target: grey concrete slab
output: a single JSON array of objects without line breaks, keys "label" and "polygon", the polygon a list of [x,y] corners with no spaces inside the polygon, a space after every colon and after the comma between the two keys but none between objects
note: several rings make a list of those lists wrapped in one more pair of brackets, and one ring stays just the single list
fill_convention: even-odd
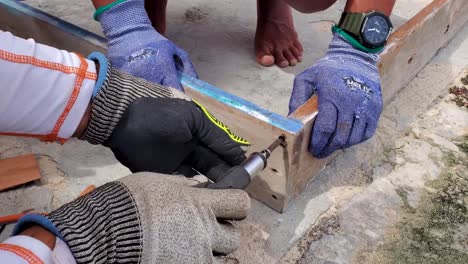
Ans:
[{"label": "grey concrete slab", "polygon": [[[259,66],[255,61],[253,46],[256,24],[256,0],[240,0],[236,1],[226,0],[217,1],[205,0],[169,0],[167,15],[167,37],[189,53],[201,79],[274,112],[287,115],[289,97],[292,90],[294,76],[311,66],[315,60],[323,56],[331,39],[331,25],[338,21],[344,8],[345,0],[340,0],[333,6],[325,11],[313,14],[302,14],[294,11],[294,20],[297,31],[304,47],[304,55],[303,62],[294,67],[283,68]],[[94,9],[90,1],[34,0],[27,0],[23,2],[98,34],[102,35],[100,25],[91,19]],[[432,1],[428,0],[399,0],[391,17],[396,29]],[[195,20],[190,13],[197,13]]]},{"label": "grey concrete slab", "polygon": [[[393,222],[392,214],[399,211],[392,209],[387,216],[378,210],[383,207],[394,208],[398,201],[389,182],[400,178],[392,172],[398,157],[386,158],[387,150],[398,147],[405,132],[420,115],[430,111],[434,100],[445,93],[444,88],[468,63],[468,28],[466,28],[409,84],[383,112],[377,135],[370,141],[347,150],[335,159],[308,187],[284,214],[279,214],[255,201],[249,217],[242,225],[244,239],[240,250],[232,255],[246,263],[272,263],[289,251],[291,247],[314,227],[322,223],[319,219],[332,219],[340,225],[339,230],[332,225],[318,228],[317,236],[305,237],[306,242],[315,242],[295,260],[305,263],[312,261],[319,263],[346,262],[358,247],[358,242],[380,241],[382,234],[378,231]],[[204,1],[180,1],[181,5],[173,2],[169,8],[169,36],[174,36],[177,42],[190,51],[204,79],[241,96],[251,93],[255,103],[284,114],[289,91],[294,73],[303,69],[321,54],[318,50],[306,50],[307,61],[292,69],[264,68],[256,65],[253,59],[251,46],[254,30],[254,4],[242,0],[236,5],[224,0],[225,7],[235,6],[236,12],[223,10],[215,12],[227,12],[233,20],[221,19],[220,27],[237,34],[203,32],[214,24],[212,17],[204,24],[184,23],[184,13],[188,8],[200,5],[208,10],[212,7]],[[21,196],[23,189],[40,188],[44,194],[25,196],[23,200],[10,199],[10,194],[0,193],[0,213],[14,213],[16,208],[24,208],[30,205],[48,210],[73,199],[89,184],[99,185],[127,174],[127,170],[116,161],[108,149],[73,140],[64,145],[42,143],[32,139],[0,137],[0,159],[33,151],[37,156],[43,177],[43,182],[13,190],[15,198]],[[64,6],[65,1],[35,1],[43,9],[63,15],[67,20],[99,30],[89,19],[81,20],[83,14],[93,12],[88,3]],[[307,45],[325,47],[327,38],[316,38],[309,28],[327,35],[328,26],[322,27],[314,23],[320,20],[320,15],[297,17],[300,34],[308,40]],[[440,111],[440,117],[452,116],[451,128],[463,126],[466,119],[458,110],[448,108]],[[227,65],[222,72],[214,71],[212,67],[219,66],[226,57],[232,60],[234,66]],[[445,137],[449,130],[455,136],[459,135],[453,130],[448,129],[441,123],[436,134]],[[416,12],[416,8],[396,12],[403,22],[409,13]],[[339,9],[323,12],[331,19],[338,17]],[[408,175],[421,168],[402,164]],[[217,49],[206,48],[209,43],[205,38],[212,38],[214,45],[218,45]],[[191,50],[191,41],[197,38],[200,44]],[[246,14],[246,20],[239,22],[242,9]],[[178,34],[184,29],[194,34]],[[423,1],[413,0],[414,4],[422,5]],[[333,232],[341,232],[341,236],[335,237]],[[412,158],[405,152],[405,161]],[[416,151],[420,147],[411,145]],[[367,228],[368,223],[376,224]],[[236,72],[245,68],[246,72]],[[424,145],[419,151],[424,153]],[[324,235],[322,229],[329,230]]]}]

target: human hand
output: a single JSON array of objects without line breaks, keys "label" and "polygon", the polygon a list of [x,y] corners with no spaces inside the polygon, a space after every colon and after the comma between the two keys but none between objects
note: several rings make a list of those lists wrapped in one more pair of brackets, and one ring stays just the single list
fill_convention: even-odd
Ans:
[{"label": "human hand", "polygon": [[118,160],[133,172],[148,171],[171,174],[175,172],[184,173],[180,170],[187,168],[193,168],[214,180],[225,172],[232,166],[240,164],[244,159],[244,151],[240,146],[249,144],[246,140],[233,134],[224,124],[219,121],[202,106],[193,101],[186,95],[178,90],[146,81],[115,69],[110,65],[100,65],[107,68],[104,84],[97,93],[92,102],[91,118],[84,134],[81,138],[95,144],[102,144],[111,148]]},{"label": "human hand", "polygon": [[13,235],[17,235],[30,225],[39,225],[66,242],[78,263],[106,263],[126,261],[138,263],[224,263],[224,258],[216,256],[212,253],[226,255],[236,250],[240,243],[240,232],[228,220],[241,220],[246,217],[250,206],[250,199],[246,192],[239,190],[217,190],[191,187],[199,183],[183,177],[149,173],[137,173],[103,185],[84,196],[61,207],[47,215],[29,214],[21,218],[15,227]]},{"label": "human hand", "polygon": [[144,7],[144,0],[128,0],[121,2],[116,1],[96,10],[95,19],[99,21],[108,40],[108,56],[113,67],[136,76],[158,84],[175,88],[179,90],[183,91],[182,85],[180,84],[178,71],[183,72],[194,77],[198,77],[188,54],[156,31],[152,26]]},{"label": "human hand", "polygon": [[369,54],[355,49],[339,35],[335,33],[326,56],[316,62],[313,66],[302,73],[295,78],[293,91],[289,104],[289,113],[293,112],[315,94],[318,96],[318,114],[314,124],[308,150],[317,158],[325,158],[337,150],[349,147],[362,142],[372,137],[376,130],[378,121],[382,110],[382,99],[379,73],[376,66],[379,56],[375,54]]}]

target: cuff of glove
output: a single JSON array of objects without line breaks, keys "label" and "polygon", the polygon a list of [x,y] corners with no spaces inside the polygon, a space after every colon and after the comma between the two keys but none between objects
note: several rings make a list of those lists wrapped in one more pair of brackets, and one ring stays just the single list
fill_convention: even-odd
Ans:
[{"label": "cuff of glove", "polygon": [[99,73],[106,78],[98,80],[103,84],[96,90],[96,94],[93,99],[91,113],[91,117],[85,132],[79,139],[85,140],[93,144],[102,144],[109,138],[117,124],[131,103],[137,99],[142,97],[161,98],[178,98],[187,100],[191,100],[188,96],[178,90],[167,87],[141,79],[115,69],[110,64],[106,64],[106,73]]},{"label": "cuff of glove", "polygon": [[332,26],[332,32],[341,35],[350,45],[359,50],[368,53],[379,53],[383,50],[384,46],[375,48],[369,48],[365,46],[359,42],[357,40],[342,29],[335,25],[336,26]]},{"label": "cuff of glove", "polygon": [[64,241],[65,241],[63,237],[58,230],[54,224],[45,216],[38,214],[26,214],[26,215],[20,218],[13,229],[12,236],[18,235],[19,234],[27,228],[33,225],[38,225],[44,228],[50,232]]},{"label": "cuff of glove", "polygon": [[58,237],[67,244],[76,259],[76,263],[93,263],[97,262],[102,263],[110,263],[116,259],[140,259],[141,255],[143,237],[139,212],[132,195],[124,183],[115,181],[103,185],[88,194],[60,207],[45,216],[37,214],[29,214],[22,217],[14,228],[13,235],[17,235],[31,225],[39,225]]},{"label": "cuff of glove", "polygon": [[93,92],[93,99],[97,94],[103,85],[105,80],[106,80],[108,69],[108,61],[105,55],[99,52],[92,52],[88,57],[89,60],[93,60],[97,65],[99,65],[98,79],[96,81]]},{"label": "cuff of glove", "polygon": [[116,5],[117,5],[127,0],[117,0],[107,5],[97,8],[93,16],[94,20],[96,20],[97,21],[99,16],[106,11],[110,9]]}]

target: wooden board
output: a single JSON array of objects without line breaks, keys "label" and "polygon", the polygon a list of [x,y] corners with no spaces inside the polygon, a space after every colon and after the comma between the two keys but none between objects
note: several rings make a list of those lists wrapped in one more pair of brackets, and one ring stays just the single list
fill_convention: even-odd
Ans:
[{"label": "wooden board", "polygon": [[[468,21],[468,0],[434,0],[405,24],[392,34],[385,49],[381,55],[379,66],[384,103],[388,104],[394,96],[412,80],[416,75],[454,36]],[[308,141],[307,137],[310,133],[318,105],[317,98],[313,97],[289,117],[301,120],[304,126],[295,136],[293,145],[297,146],[289,152],[294,154],[289,158],[287,175],[288,189],[287,196],[289,200],[284,203],[286,208],[289,202],[300,194],[300,193],[313,178],[318,175],[330,160],[335,157],[338,153],[324,160],[314,159],[307,151]]]},{"label": "wooden board", "polygon": [[37,162],[33,154],[26,155],[0,160],[0,191],[2,191],[23,184],[40,179],[41,176]]},{"label": "wooden board", "polygon": [[[284,211],[293,199],[301,193],[310,181],[320,173],[331,159],[340,153],[339,152],[326,159],[315,159],[308,151],[309,137],[314,118],[317,114],[318,106],[317,98],[313,97],[289,117],[299,121],[304,125],[298,130],[278,129],[270,124],[265,124],[251,115],[237,111],[221,102],[203,94],[203,89],[196,88],[191,81],[184,84],[190,95],[203,103],[213,111],[235,131],[253,142],[252,152],[268,145],[281,134],[286,134],[288,147],[282,151],[275,151],[269,161],[269,167],[258,176],[249,187],[248,190],[251,196],[280,212]],[[386,49],[382,52],[379,66],[384,102],[388,103],[396,93],[408,84],[416,75],[460,29],[468,19],[468,0],[435,0],[390,36]]]},{"label": "wooden board", "polygon": [[[200,80],[182,75],[182,82],[188,94],[203,104],[234,131],[248,139],[252,143],[251,152],[264,148],[283,133],[287,138],[288,147],[275,151],[269,161],[269,165],[252,183],[248,189],[251,196],[280,212],[284,211],[291,202],[324,167],[329,159],[318,160],[312,157],[307,150],[313,119],[317,113],[317,99],[313,98],[300,108],[289,118],[273,113]],[[386,103],[418,73],[428,62],[454,35],[464,25],[468,18],[468,0],[435,0],[395,32],[391,37],[382,57],[379,67],[381,73],[384,98]],[[96,50],[104,50],[105,44],[104,39],[94,34],[87,32],[68,23],[20,3],[8,0],[1,0],[0,5],[0,29],[8,30],[21,37],[34,38],[39,42],[60,48],[86,54]]]},{"label": "wooden board", "polygon": [[468,20],[468,0],[435,0],[427,6],[392,34],[384,51],[381,56],[381,60],[379,65],[383,90],[384,103],[388,104],[398,92],[402,88],[406,86],[422,69],[455,35],[465,25]]}]

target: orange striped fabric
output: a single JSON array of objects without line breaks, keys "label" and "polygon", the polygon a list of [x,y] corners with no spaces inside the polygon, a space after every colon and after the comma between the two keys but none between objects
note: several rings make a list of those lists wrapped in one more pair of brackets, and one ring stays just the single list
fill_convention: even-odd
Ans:
[{"label": "orange striped fabric", "polygon": [[[1,132],[0,132],[0,136],[5,136],[24,137],[29,137],[36,138],[43,141],[50,142],[51,140],[51,136],[49,135],[30,134],[22,133]],[[67,140],[68,139],[57,137],[54,139],[63,145]]]},{"label": "orange striped fabric", "polygon": [[40,135],[17,133],[6,133],[0,132],[0,135],[12,136],[31,137],[38,138],[41,140],[48,142],[58,141],[63,145],[67,139],[59,138],[58,135],[63,124],[79,95],[84,79],[97,80],[97,73],[87,71],[88,65],[87,61],[80,55],[76,54],[80,60],[80,67],[73,67],[64,65],[59,63],[55,63],[42,60],[29,56],[15,54],[0,49],[0,59],[10,61],[15,63],[30,64],[39,67],[60,71],[67,74],[75,74],[77,75],[72,93],[63,112],[59,117],[51,133],[47,135]]},{"label": "orange striped fabric", "polygon": [[[0,59],[1,59],[15,63],[28,64],[43,68],[60,71],[67,74],[78,74],[82,70],[81,67],[74,67],[61,64],[38,59],[34,57],[30,56],[14,54],[0,49]],[[90,72],[86,71],[85,76],[86,79],[97,80],[97,73]]]},{"label": "orange striped fabric", "polygon": [[20,257],[26,261],[30,264],[44,264],[44,262],[32,252],[29,250],[25,248],[16,245],[8,244],[2,243],[4,244],[0,244],[0,250],[2,250],[10,252]]},{"label": "orange striped fabric", "polygon": [[52,131],[48,136],[45,141],[53,141],[57,140],[57,137],[61,127],[72,108],[77,99],[81,89],[82,84],[84,80],[88,66],[88,64],[83,57],[79,56],[81,64],[78,72],[76,78],[74,87],[71,95],[64,110],[57,121]]}]

